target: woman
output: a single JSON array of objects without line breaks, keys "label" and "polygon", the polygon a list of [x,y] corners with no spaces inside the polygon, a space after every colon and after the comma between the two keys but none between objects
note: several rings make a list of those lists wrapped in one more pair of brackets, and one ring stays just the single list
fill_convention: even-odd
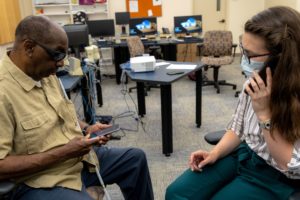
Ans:
[{"label": "woman", "polygon": [[243,55],[242,62],[248,69],[252,69],[252,75],[245,84],[244,91],[240,96],[239,102],[232,120],[227,127],[227,131],[219,143],[209,152],[199,150],[191,154],[189,163],[191,170],[187,170],[168,187],[166,193],[166,199],[212,199],[216,200],[231,199],[287,199],[300,184],[300,61],[300,14],[291,8],[283,7],[273,7],[259,13],[245,23],[245,32],[242,39],[241,47]]}]

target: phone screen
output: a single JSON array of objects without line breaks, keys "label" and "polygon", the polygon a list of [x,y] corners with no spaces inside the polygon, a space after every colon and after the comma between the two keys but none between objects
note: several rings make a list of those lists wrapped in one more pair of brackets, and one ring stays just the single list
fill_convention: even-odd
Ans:
[{"label": "phone screen", "polygon": [[100,136],[104,136],[106,135],[120,130],[119,124],[115,124],[110,127],[106,128],[102,130],[101,130],[91,133],[91,138],[93,137]]}]

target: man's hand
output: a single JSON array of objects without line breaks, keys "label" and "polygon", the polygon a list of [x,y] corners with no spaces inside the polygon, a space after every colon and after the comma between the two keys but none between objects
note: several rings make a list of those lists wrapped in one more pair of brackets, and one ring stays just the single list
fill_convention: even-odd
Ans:
[{"label": "man's hand", "polygon": [[[94,124],[89,126],[86,130],[87,137],[88,136],[90,136],[90,134],[99,130],[103,130],[104,129],[112,126],[113,125],[102,124],[98,122]],[[112,135],[109,134],[105,136],[100,136],[99,139],[98,145],[104,145],[110,140],[110,136]]]},{"label": "man's hand", "polygon": [[76,137],[71,140],[65,145],[64,146],[64,155],[67,159],[69,158],[73,158],[82,156],[88,153],[90,153],[89,152],[94,144],[98,144],[100,141],[100,137],[89,138],[89,135],[88,135],[84,137]]}]

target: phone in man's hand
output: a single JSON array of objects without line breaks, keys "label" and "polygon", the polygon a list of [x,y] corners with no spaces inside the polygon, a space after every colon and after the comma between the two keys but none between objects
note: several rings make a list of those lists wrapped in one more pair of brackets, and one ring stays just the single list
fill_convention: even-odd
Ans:
[{"label": "phone in man's hand", "polygon": [[90,135],[91,138],[99,136],[104,136],[109,134],[120,130],[119,124],[116,124],[112,125],[112,126],[98,131],[91,133],[91,137]]}]

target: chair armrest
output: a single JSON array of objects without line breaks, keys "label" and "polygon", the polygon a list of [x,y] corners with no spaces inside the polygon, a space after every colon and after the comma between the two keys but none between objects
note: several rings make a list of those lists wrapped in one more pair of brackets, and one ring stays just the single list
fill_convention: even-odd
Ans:
[{"label": "chair armrest", "polygon": [[205,141],[209,143],[209,144],[216,145],[221,139],[225,133],[227,131],[223,130],[221,130],[217,131],[208,133],[204,136]]},{"label": "chair armrest", "polygon": [[300,198],[300,191],[296,191],[298,192],[293,193],[289,198],[288,200],[299,200]]},{"label": "chair armrest", "polygon": [[4,181],[0,182],[0,198],[2,194],[3,195],[9,192],[15,187],[15,183],[14,183],[10,181]]},{"label": "chair armrest", "polygon": [[236,53],[237,44],[232,44],[232,48],[233,54],[232,52],[234,58]]},{"label": "chair armrest", "polygon": [[199,56],[203,55],[201,53],[204,46],[203,43],[198,43],[197,46],[197,55]]}]

